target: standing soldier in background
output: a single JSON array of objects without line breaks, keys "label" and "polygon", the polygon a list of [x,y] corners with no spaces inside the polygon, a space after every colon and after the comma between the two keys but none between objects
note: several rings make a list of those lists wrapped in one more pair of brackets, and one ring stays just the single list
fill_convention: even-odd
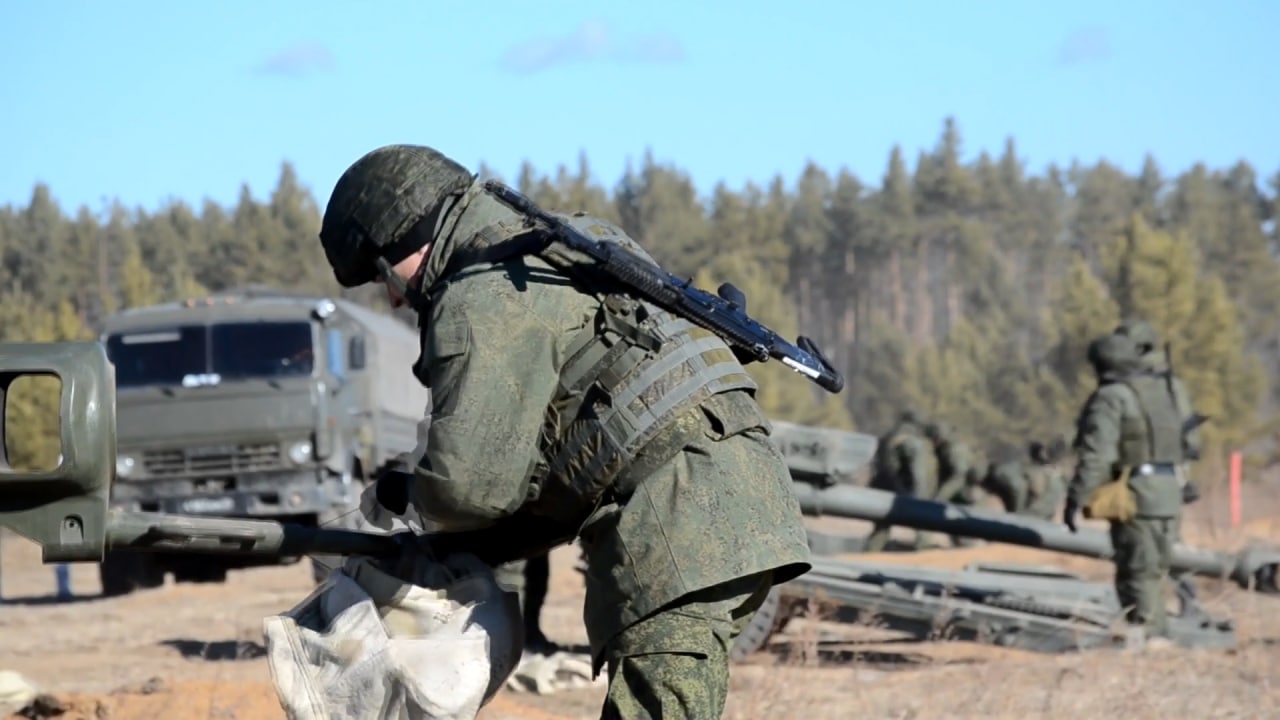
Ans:
[{"label": "standing soldier in background", "polygon": [[[869,485],[873,488],[929,500],[935,495],[936,457],[932,443],[925,435],[922,421],[914,411],[908,410],[902,414],[894,428],[879,440],[873,459],[873,474]],[[866,552],[881,552],[887,544],[892,526],[882,522],[877,522],[863,547]],[[923,531],[916,531],[915,549],[922,549],[929,538]]]},{"label": "standing soldier in background", "polygon": [[1099,385],[1088,400],[1077,422],[1077,467],[1069,487],[1062,520],[1074,533],[1077,514],[1083,509],[1086,517],[1109,520],[1114,556],[1116,590],[1130,629],[1127,638],[1138,645],[1148,638],[1167,636],[1164,582],[1170,568],[1175,529],[1183,509],[1178,476],[1184,459],[1181,416],[1161,377],[1143,371],[1134,342],[1125,336],[1113,333],[1091,342],[1087,356],[1097,375]]}]

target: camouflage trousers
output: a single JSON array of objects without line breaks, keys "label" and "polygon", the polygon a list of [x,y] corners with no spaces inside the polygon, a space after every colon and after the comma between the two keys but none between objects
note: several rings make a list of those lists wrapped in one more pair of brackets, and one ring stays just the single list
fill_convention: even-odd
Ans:
[{"label": "camouflage trousers", "polygon": [[737,579],[696,592],[624,629],[604,647],[603,660],[607,667],[609,686],[600,716],[601,720],[715,720],[723,715],[729,687],[729,654],[734,642],[763,603],[772,585],[772,574],[767,572]]},{"label": "camouflage trousers", "polygon": [[1149,635],[1167,635],[1168,624],[1164,581],[1170,570],[1172,553],[1179,524],[1178,517],[1139,517],[1125,523],[1111,523],[1110,534],[1114,550],[1115,586],[1120,603],[1130,624],[1143,626]]}]

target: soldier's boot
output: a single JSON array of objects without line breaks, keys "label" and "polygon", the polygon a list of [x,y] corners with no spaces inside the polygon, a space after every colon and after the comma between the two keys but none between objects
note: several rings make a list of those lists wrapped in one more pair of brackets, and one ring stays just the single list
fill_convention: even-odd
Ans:
[{"label": "soldier's boot", "polygon": [[1121,637],[1123,648],[1126,652],[1139,652],[1144,649],[1146,641],[1146,630],[1144,626],[1140,624],[1126,624],[1122,631]]},{"label": "soldier's boot", "polygon": [[1123,639],[1123,647],[1126,652],[1145,653],[1160,652],[1174,648],[1176,645],[1172,639],[1141,624],[1128,624],[1124,630]]}]

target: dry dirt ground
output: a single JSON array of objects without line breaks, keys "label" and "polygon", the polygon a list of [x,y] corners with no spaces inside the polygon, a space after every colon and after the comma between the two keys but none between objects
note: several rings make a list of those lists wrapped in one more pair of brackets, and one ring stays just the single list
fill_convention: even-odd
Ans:
[{"label": "dry dirt ground", "polygon": [[[732,669],[732,688],[726,718],[1078,718],[1280,718],[1280,598],[1254,596],[1209,580],[1200,583],[1201,594],[1212,610],[1236,621],[1241,645],[1234,651],[1174,650],[1142,654],[1108,650],[1052,656],[959,642],[919,642],[872,628],[813,621],[794,621],[767,649]],[[66,704],[65,720],[283,720],[261,647],[261,618],[290,608],[310,591],[307,565],[237,571],[222,585],[172,585],[118,599],[98,599],[96,565],[72,566],[76,602],[53,603],[54,569],[39,564],[38,549],[24,540],[9,534],[0,539],[0,670],[15,670]],[[1187,520],[1188,540],[1230,550],[1250,539],[1280,542],[1280,490],[1250,486],[1242,527],[1229,529],[1227,503],[1218,493],[1207,494]],[[545,697],[504,691],[482,712],[482,720],[595,718],[604,691],[594,687]],[[582,642],[580,578],[573,570],[577,551],[568,548],[553,554],[552,587],[543,622],[550,636],[563,642]],[[1006,546],[986,546],[892,558],[953,568],[978,559],[1056,564],[1104,581],[1111,571],[1106,563]],[[850,521],[848,529],[860,532],[866,527]]]}]

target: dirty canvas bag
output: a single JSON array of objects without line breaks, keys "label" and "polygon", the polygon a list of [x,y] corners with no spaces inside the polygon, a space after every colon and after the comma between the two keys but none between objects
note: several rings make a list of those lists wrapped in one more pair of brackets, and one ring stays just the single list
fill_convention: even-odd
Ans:
[{"label": "dirty canvas bag", "polygon": [[490,568],[471,555],[450,556],[443,564],[415,553],[393,568],[366,557],[351,557],[305,600],[286,613],[265,618],[264,631],[270,669],[277,694],[289,720],[472,720],[514,671],[523,650],[522,624],[517,595],[501,590]]}]

